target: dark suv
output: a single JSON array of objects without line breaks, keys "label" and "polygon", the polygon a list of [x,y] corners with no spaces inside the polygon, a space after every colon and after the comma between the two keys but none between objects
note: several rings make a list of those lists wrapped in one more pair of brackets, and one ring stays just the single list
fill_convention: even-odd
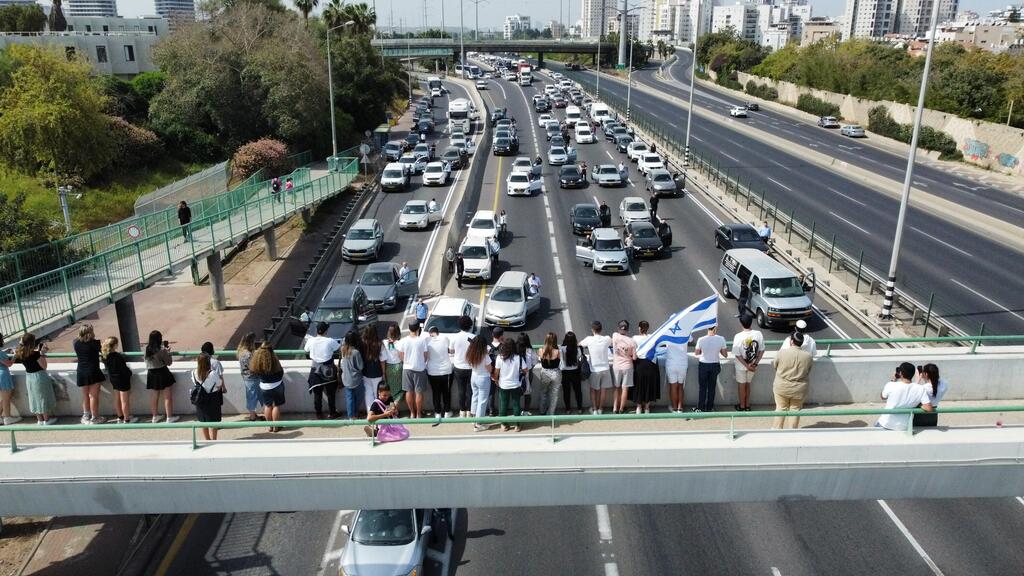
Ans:
[{"label": "dark suv", "polygon": [[316,336],[316,327],[321,322],[326,322],[329,326],[326,336],[341,341],[350,330],[358,330],[367,324],[374,323],[377,319],[375,311],[362,287],[357,284],[339,284],[331,287],[324,296],[311,316],[307,332],[308,337]]}]

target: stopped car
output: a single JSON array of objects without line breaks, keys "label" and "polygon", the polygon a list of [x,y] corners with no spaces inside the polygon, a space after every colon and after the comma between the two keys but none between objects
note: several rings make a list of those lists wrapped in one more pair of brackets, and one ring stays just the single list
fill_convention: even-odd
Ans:
[{"label": "stopped car", "polygon": [[626,154],[630,160],[635,162],[639,160],[640,156],[649,152],[649,148],[647,144],[638,140],[627,145]]},{"label": "stopped car", "polygon": [[400,213],[399,220],[400,229],[418,229],[425,230],[434,222],[440,221],[441,217],[440,211],[430,211],[428,207],[428,202],[421,200],[409,200],[403,207]]},{"label": "stopped car", "polygon": [[830,116],[821,116],[817,122],[817,126],[824,128],[831,129],[840,127],[840,124],[837,118]]},{"label": "stopped car", "polygon": [[742,248],[749,248],[759,250],[766,253],[768,246],[761,238],[754,227],[748,224],[740,223],[730,223],[718,227],[715,232],[715,246],[720,249],[727,250]]},{"label": "stopped car", "polygon": [[473,216],[468,225],[467,237],[490,238],[498,236],[499,226],[497,214],[493,211],[489,210],[478,210]]},{"label": "stopped car", "polygon": [[485,237],[467,235],[460,246],[459,251],[463,257],[464,271],[463,280],[473,280],[490,281],[492,273],[492,246]]},{"label": "stopped car", "polygon": [[559,187],[563,189],[574,188],[582,188],[587,186],[587,179],[578,165],[574,164],[562,166],[559,171]]},{"label": "stopped car", "polygon": [[380,223],[375,219],[360,219],[355,222],[346,233],[341,249],[342,258],[347,261],[368,260],[375,260],[379,257],[383,244],[383,232]]},{"label": "stopped car", "polygon": [[370,303],[376,310],[389,311],[396,309],[399,300],[405,299],[414,295],[418,288],[418,270],[412,270],[400,278],[398,265],[391,262],[375,262],[366,267],[361,276],[359,281]]},{"label": "stopped car", "polygon": [[595,142],[595,138],[592,130],[590,126],[584,122],[578,122],[575,126],[574,130],[575,134],[575,139],[578,144],[589,144]]},{"label": "stopped car", "polygon": [[473,320],[474,324],[470,331],[475,334],[477,330],[475,323],[479,310],[478,306],[471,303],[466,298],[440,297],[433,305],[424,327],[424,332],[429,332],[431,328],[436,328],[440,334],[456,334],[460,331],[459,324],[460,317],[465,315]]},{"label": "stopped car", "polygon": [[541,113],[542,112],[549,112],[552,107],[550,101],[546,98],[542,98],[535,100],[533,104],[535,112]]},{"label": "stopped car", "polygon": [[573,234],[577,235],[581,235],[591,231],[601,226],[601,221],[597,206],[591,203],[580,203],[575,205],[570,209],[569,216],[570,224]]},{"label": "stopped car", "polygon": [[517,138],[511,137],[497,137],[492,145],[492,154],[495,156],[510,156],[519,152],[519,143]]},{"label": "stopped car", "polygon": [[678,184],[671,174],[666,169],[653,169],[645,176],[645,189],[656,196],[675,196],[679,191]]},{"label": "stopped car", "polygon": [[496,122],[494,126],[496,130],[501,129],[505,129],[510,130],[514,133],[513,123],[512,118],[506,116],[506,117],[501,119]]},{"label": "stopped car", "polygon": [[605,140],[611,142],[616,142],[619,137],[629,137],[628,129],[624,126],[620,125],[616,125],[604,131]]},{"label": "stopped car", "polygon": [[426,186],[442,186],[448,183],[451,171],[450,165],[444,162],[429,162],[424,170],[423,177],[423,184]]},{"label": "stopped car", "polygon": [[745,307],[756,317],[758,325],[763,328],[792,327],[802,320],[809,320],[813,315],[813,286],[805,286],[798,275],[765,253],[750,249],[736,249],[726,251],[719,267],[719,278],[724,296],[731,297],[740,293],[744,283],[749,286],[749,297]]},{"label": "stopped car", "polygon": [[590,246],[584,240],[576,245],[576,259],[582,262],[584,266],[591,266],[594,272],[624,272],[630,270],[630,257],[616,231],[610,228],[597,228],[592,231]]},{"label": "stopped car", "polygon": [[650,221],[651,218],[649,208],[646,202],[643,198],[635,196],[627,196],[620,201],[619,210],[619,216],[624,225],[637,221]]},{"label": "stopped car", "polygon": [[417,120],[416,127],[418,133],[429,134],[433,133],[435,125],[431,118],[422,117]]},{"label": "stopped car", "polygon": [[491,126],[495,126],[499,120],[501,120],[505,118],[507,114],[507,108],[497,108],[492,111],[490,118],[490,122]]},{"label": "stopped car", "polygon": [[451,168],[456,169],[464,168],[467,160],[467,155],[464,150],[453,146],[448,146],[441,155],[441,160],[448,162]]},{"label": "stopped car", "polygon": [[515,159],[512,166],[512,173],[519,172],[531,174],[535,176],[540,175],[543,167],[527,157],[521,156]]},{"label": "stopped car", "polygon": [[558,146],[566,147],[567,145],[565,140],[560,134],[551,137],[549,141],[549,146],[553,147]]},{"label": "stopped car", "polygon": [[368,299],[363,288],[357,284],[335,284],[329,288],[310,317],[306,338],[310,338],[316,335],[316,327],[321,322],[328,323],[328,330],[326,336],[338,340],[343,339],[350,330],[359,330],[364,325],[376,322],[377,318],[375,310]]},{"label": "stopped car", "polygon": [[732,106],[729,111],[730,116],[735,117],[747,118],[747,108],[743,106]]},{"label": "stopped car", "polygon": [[441,519],[438,511],[419,509],[394,509],[390,510],[358,510],[351,526],[342,525],[341,530],[350,536],[341,559],[341,573],[347,576],[418,575],[423,574],[423,567],[434,526]]},{"label": "stopped car", "polygon": [[657,169],[664,169],[664,163],[660,155],[653,153],[643,153],[639,158],[637,162],[638,168],[640,172],[646,175],[652,170]]},{"label": "stopped car", "polygon": [[403,164],[397,162],[393,162],[386,165],[381,176],[381,187],[383,191],[404,191],[410,186],[410,174]]},{"label": "stopped car", "polygon": [[418,157],[421,157],[426,159],[428,163],[432,160],[432,157],[430,145],[425,143],[420,143],[413,149],[412,154]]},{"label": "stopped car", "polygon": [[404,143],[401,141],[388,141],[382,149],[382,153],[386,161],[395,162],[400,158],[404,151]]},{"label": "stopped car", "polygon": [[412,149],[416,145],[419,143],[419,138],[418,134],[414,133],[410,133],[403,141],[403,149],[407,151]]},{"label": "stopped car", "polygon": [[483,90],[488,89],[488,82],[486,79],[476,80],[475,87],[479,90]]},{"label": "stopped car", "polygon": [[553,106],[556,108],[567,108],[567,101],[564,97],[558,96],[553,99]]},{"label": "stopped car", "polygon": [[406,153],[400,158],[398,163],[401,164],[408,174],[419,174],[425,169],[427,162],[426,158],[410,153]]},{"label": "stopped car", "polygon": [[545,128],[549,122],[555,120],[551,114],[541,114],[538,118],[537,122],[539,128]]},{"label": "stopped car", "polygon": [[624,233],[632,237],[631,243],[632,253],[634,257],[643,258],[657,258],[662,256],[665,252],[662,240],[659,236],[657,229],[648,221],[633,221],[626,225]]},{"label": "stopped car", "polygon": [[475,146],[472,140],[467,138],[463,136],[464,137],[452,137],[450,140],[450,145],[461,149],[465,151],[467,155],[472,155],[475,150]]},{"label": "stopped car", "polygon": [[559,166],[570,163],[576,163],[576,153],[575,149],[556,146],[552,146],[548,151],[548,163],[551,165]]},{"label": "stopped car", "polygon": [[484,308],[484,322],[490,326],[517,327],[525,326],[528,316],[539,309],[540,299],[539,293],[531,295],[528,283],[528,277],[526,273],[521,271],[506,271],[501,275],[491,291]]},{"label": "stopped car", "polygon": [[866,136],[865,131],[863,127],[859,125],[845,125],[841,127],[840,131],[842,135],[853,138],[862,138]]},{"label": "stopped car", "polygon": [[599,186],[620,186],[625,184],[625,180],[615,164],[601,164],[593,166],[591,170],[591,179],[598,183]]},{"label": "stopped car", "polygon": [[617,151],[621,153],[625,153],[629,145],[634,142],[633,136],[625,135],[621,135],[616,138],[615,142],[615,147]]},{"label": "stopped car", "polygon": [[545,133],[546,139],[550,141],[552,138],[557,137],[562,135],[562,129],[560,124],[556,121],[550,121],[545,127]]},{"label": "stopped car", "polygon": [[522,172],[511,172],[507,178],[507,194],[511,196],[516,195],[529,196],[536,192],[542,191],[542,180],[539,178],[532,178],[530,174]]}]

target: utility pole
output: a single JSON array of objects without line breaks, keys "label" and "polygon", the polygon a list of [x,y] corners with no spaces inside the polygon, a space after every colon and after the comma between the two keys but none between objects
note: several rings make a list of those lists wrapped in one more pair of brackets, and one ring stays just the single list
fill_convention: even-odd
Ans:
[{"label": "utility pole", "polygon": [[621,69],[626,65],[626,39],[628,31],[628,14],[629,10],[628,5],[628,0],[623,0],[623,8],[620,17],[619,42],[618,59],[618,63],[617,67]]},{"label": "utility pole", "polygon": [[690,138],[692,122],[694,91],[695,83],[696,53],[697,43],[699,35],[701,12],[701,0],[697,0],[697,13],[696,22],[693,28],[693,47],[691,55],[690,89],[688,106],[686,134],[684,147],[683,170],[683,178],[682,187],[685,191],[687,173],[688,173],[690,153]]},{"label": "utility pole", "polygon": [[461,75],[462,79],[465,79],[465,57],[464,38],[465,34],[464,23],[464,15],[463,0],[460,0],[460,58],[462,66],[461,71],[462,69]]}]

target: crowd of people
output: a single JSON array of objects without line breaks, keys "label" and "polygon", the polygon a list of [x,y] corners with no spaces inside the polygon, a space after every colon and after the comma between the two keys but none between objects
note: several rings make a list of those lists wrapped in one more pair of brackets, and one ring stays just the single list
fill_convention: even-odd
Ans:
[{"label": "crowd of people", "polygon": [[[428,388],[436,418],[556,414],[560,405],[565,414],[584,414],[583,390],[589,390],[589,414],[603,414],[610,403],[610,413],[649,413],[661,394],[663,373],[667,382],[669,412],[684,413],[684,389],[690,355],[685,344],[666,343],[655,360],[637,354],[649,336],[649,323],[641,320],[632,334],[628,320],[620,321],[609,337],[600,321],[591,322],[590,333],[581,339],[571,330],[561,337],[549,331],[536,349],[525,331],[512,338],[500,327],[492,328],[490,338],[472,332],[473,321],[461,316],[457,334],[441,334],[434,326],[424,335],[421,316],[426,317],[426,304],[421,300],[404,336],[393,323],[382,341],[374,324],[347,334],[342,342],[327,336],[328,325],[322,322],[303,346],[310,362],[306,392],[312,396],[316,419],[342,419],[335,400],[340,386],[345,402],[345,418],[377,420],[405,413],[410,418],[425,418]],[[728,343],[712,325],[696,342],[694,354],[698,362],[698,400],[691,412],[713,412],[722,362],[732,361],[738,399],[734,411],[750,411],[751,385],[765,355],[765,335],[752,327],[752,317],[741,315],[741,330]],[[130,404],[133,374],[115,336],[98,341],[90,324],[82,325],[72,346],[77,360],[76,383],[81,390],[82,424],[101,424],[107,421],[100,413],[100,385],[109,379],[112,390],[116,423],[138,423]],[[236,350],[248,421],[266,420],[272,433],[280,430],[281,408],[287,400],[284,371],[274,348],[251,333],[242,338]],[[13,384],[9,368],[16,362],[24,365],[29,408],[40,425],[56,424],[56,385],[47,372],[47,343],[27,332],[14,350],[4,348],[0,334],[0,421],[7,426],[22,420],[11,415]],[[773,358],[774,377],[772,390],[777,410],[789,412],[775,418],[774,428],[798,428],[800,411],[810,388],[816,344],[801,321]],[[934,410],[949,389],[935,364],[916,366],[902,362],[880,392],[887,409],[920,408],[926,412],[912,415],[914,427],[936,425]],[[177,422],[170,388],[175,385],[171,347],[159,331],[151,331],[143,352],[151,422]],[[205,342],[191,374],[191,398],[198,422],[220,422],[226,387],[223,367],[211,342]],[[875,425],[896,431],[911,424],[911,414],[884,414]],[[216,440],[217,428],[203,428],[204,439]],[[515,424],[502,424],[502,430],[519,430]],[[477,423],[476,431],[490,428]]]}]

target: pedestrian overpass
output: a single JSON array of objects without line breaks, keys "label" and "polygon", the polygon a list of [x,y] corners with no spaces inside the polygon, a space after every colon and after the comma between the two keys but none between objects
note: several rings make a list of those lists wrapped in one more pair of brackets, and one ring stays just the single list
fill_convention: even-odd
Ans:
[{"label": "pedestrian overpass", "polygon": [[619,46],[610,42],[603,42],[583,40],[551,39],[523,40],[500,40],[496,39],[476,40],[446,38],[378,39],[374,38],[371,44],[380,49],[385,57],[407,58],[456,56],[464,49],[468,52],[515,53],[537,53],[539,66],[543,67],[545,53],[590,54],[596,56],[600,53],[615,54]]}]

